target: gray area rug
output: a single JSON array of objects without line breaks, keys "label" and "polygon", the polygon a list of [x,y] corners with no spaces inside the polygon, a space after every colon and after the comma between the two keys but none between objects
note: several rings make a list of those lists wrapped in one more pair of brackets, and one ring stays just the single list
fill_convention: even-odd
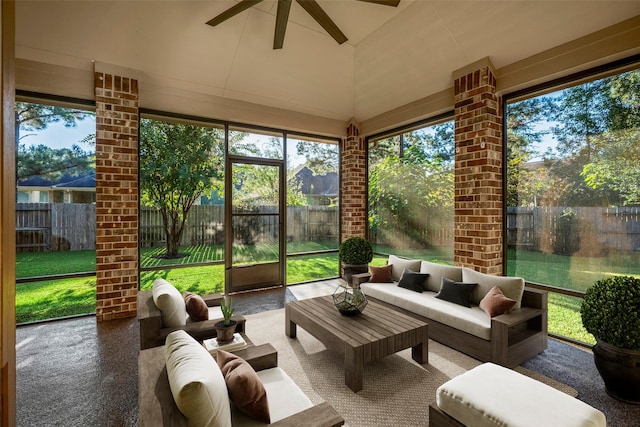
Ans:
[{"label": "gray area rug", "polygon": [[[444,382],[482,363],[474,359],[431,340],[429,342],[429,364],[421,365],[412,360],[410,348],[365,366],[363,388],[360,392],[354,393],[344,384],[343,355],[326,349],[322,343],[298,326],[296,339],[290,339],[285,335],[284,308],[247,316],[246,333],[255,344],[270,343],[278,350],[278,363],[316,404],[326,400],[345,418],[347,426],[428,426],[428,406],[435,401],[435,390]],[[575,397],[577,393],[575,389],[537,373],[518,366],[517,371],[541,381]]]}]

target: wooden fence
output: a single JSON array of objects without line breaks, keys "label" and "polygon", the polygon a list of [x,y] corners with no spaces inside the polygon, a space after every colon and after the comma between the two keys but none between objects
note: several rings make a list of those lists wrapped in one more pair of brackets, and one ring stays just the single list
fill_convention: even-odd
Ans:
[{"label": "wooden fence", "polygon": [[[45,203],[16,203],[16,245],[18,251],[35,250],[95,250],[95,204]],[[287,212],[287,241],[323,241],[338,240],[338,207],[318,206],[305,206],[303,207],[288,207]],[[196,205],[190,209],[180,245],[209,245],[224,244],[224,207],[219,205],[209,206]],[[239,217],[234,225],[235,237],[246,242],[259,240],[263,241],[277,239],[278,227],[277,217],[265,215],[258,217]],[[156,247],[165,245],[165,236],[160,212],[143,206],[140,211],[140,242],[142,247]],[[263,212],[270,211],[267,206]]]},{"label": "wooden fence", "polygon": [[507,209],[507,244],[511,247],[522,248],[549,253],[568,255],[598,256],[610,251],[640,251],[640,208],[636,207],[607,208],[589,207],[570,208],[566,207],[539,207],[531,208],[520,207]]}]

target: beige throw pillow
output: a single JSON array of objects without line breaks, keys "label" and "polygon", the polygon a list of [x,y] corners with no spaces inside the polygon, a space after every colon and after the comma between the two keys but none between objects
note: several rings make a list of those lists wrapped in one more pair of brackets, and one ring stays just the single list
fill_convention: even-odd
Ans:
[{"label": "beige throw pillow", "polygon": [[231,413],[227,387],[223,376],[216,362],[206,349],[194,339],[182,330],[171,332],[167,337],[165,347],[165,359],[170,388],[175,402],[178,408],[187,419],[187,426],[226,427],[231,427]]},{"label": "beige throw pillow", "polygon": [[408,269],[416,272],[420,270],[420,265],[421,261],[413,259],[407,259],[401,258],[393,255],[389,255],[388,264],[392,265],[392,278],[394,282],[399,282],[405,269]]},{"label": "beige throw pillow", "polygon": [[153,283],[152,293],[154,302],[160,311],[162,320],[164,327],[179,327],[185,325],[187,314],[184,300],[180,292],[172,285],[164,279],[158,278]]}]

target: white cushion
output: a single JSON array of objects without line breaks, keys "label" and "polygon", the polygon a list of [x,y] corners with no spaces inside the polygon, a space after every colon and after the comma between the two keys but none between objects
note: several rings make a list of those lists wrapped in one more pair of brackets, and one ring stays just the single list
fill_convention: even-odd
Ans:
[{"label": "white cushion", "polygon": [[409,269],[415,272],[419,272],[421,260],[410,259],[406,259],[402,258],[392,255],[390,255],[388,259],[388,264],[392,264],[392,279],[397,282],[399,281],[405,268]]},{"label": "white cushion", "polygon": [[171,332],[167,337],[165,347],[165,358],[168,377],[171,390],[175,403],[186,418],[188,427],[231,427],[230,403],[225,380],[216,362],[206,349],[183,330]]},{"label": "white cushion", "polygon": [[[309,399],[289,376],[279,367],[257,371],[258,376],[262,382],[265,388],[269,405],[269,411],[272,423],[281,420],[306,409],[310,408],[314,405]],[[236,408],[234,408],[232,414],[233,427],[265,426],[265,424],[258,421],[247,416]]]},{"label": "white cushion", "polygon": [[152,293],[154,302],[160,311],[162,320],[164,327],[180,327],[186,324],[187,313],[184,299],[181,293],[171,284],[162,278],[158,278],[153,283]]},{"label": "white cushion", "polygon": [[427,261],[421,261],[420,273],[429,273],[426,283],[427,290],[435,292],[439,292],[443,276],[456,282],[462,282],[462,267],[453,266],[434,263]]},{"label": "white cushion", "polygon": [[486,363],[446,382],[436,390],[436,404],[440,409],[466,426],[483,427],[509,426],[530,427],[551,426],[574,427],[606,427],[606,420],[603,413],[581,401],[545,384],[506,368],[490,363]]},{"label": "white cushion", "polygon": [[519,277],[503,276],[498,276],[481,273],[465,267],[462,272],[462,281],[466,283],[477,283],[478,285],[474,290],[471,297],[471,302],[478,305],[484,297],[494,286],[498,286],[505,296],[516,301],[514,309],[517,309],[521,307],[522,296],[524,291],[524,279]]},{"label": "white cushion", "polygon": [[447,325],[486,340],[491,340],[491,318],[477,306],[469,308],[435,298],[436,293],[428,291],[417,293],[411,290],[402,288],[393,283],[367,283],[360,284],[365,295],[370,296]]},{"label": "white cushion", "polygon": [[[208,307],[209,319],[210,320],[224,319],[223,318],[222,312],[220,306],[215,306],[213,307]],[[186,323],[193,323],[197,321],[192,320],[190,316],[187,313]]]}]

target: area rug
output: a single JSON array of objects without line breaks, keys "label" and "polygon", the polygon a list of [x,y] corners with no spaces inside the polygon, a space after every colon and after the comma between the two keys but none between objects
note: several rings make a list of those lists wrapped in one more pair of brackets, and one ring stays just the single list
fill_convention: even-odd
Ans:
[{"label": "area rug", "polygon": [[[411,350],[407,349],[372,363],[365,365],[363,389],[356,394],[344,384],[343,355],[326,349],[323,344],[301,328],[297,327],[297,339],[290,339],[285,335],[284,308],[246,316],[246,333],[254,344],[271,343],[278,352],[278,363],[301,388],[315,404],[326,400],[345,418],[347,426],[428,426],[428,406],[435,401],[436,388],[452,378],[482,363],[434,341],[429,340],[429,364],[420,365],[411,359]],[[577,390],[542,375],[517,366],[516,371],[541,381],[570,395],[577,396]]]}]

